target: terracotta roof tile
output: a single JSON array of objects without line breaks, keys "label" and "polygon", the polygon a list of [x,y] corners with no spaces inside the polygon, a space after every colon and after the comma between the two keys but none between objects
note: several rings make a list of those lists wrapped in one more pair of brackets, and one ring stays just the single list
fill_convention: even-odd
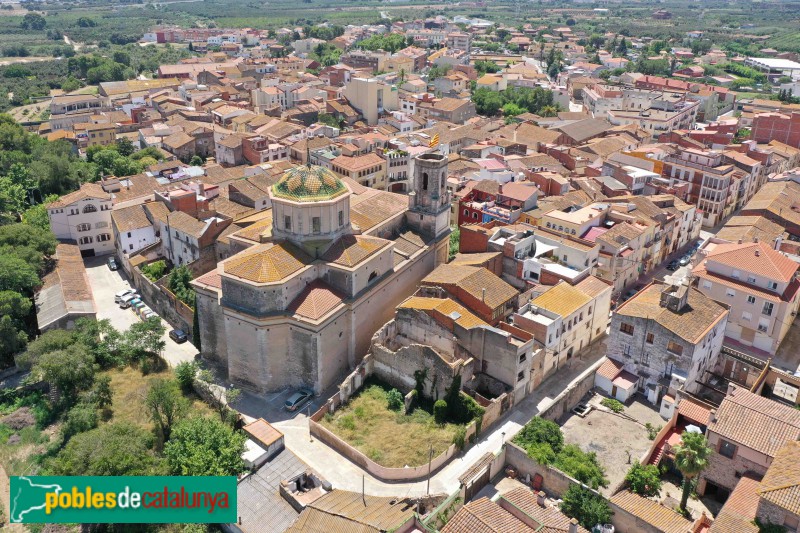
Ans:
[{"label": "terracotta roof tile", "polygon": [[459,325],[468,329],[488,324],[465,308],[453,300],[448,298],[442,299],[438,298],[418,297],[414,296],[399,304],[398,308],[415,309],[427,312],[435,317],[437,313],[444,317],[452,319]]},{"label": "terracotta roof tile", "polygon": [[536,531],[486,497],[465,504],[447,523],[441,530],[441,533],[532,533]]},{"label": "terracotta roof tile", "polygon": [[283,437],[283,433],[275,428],[262,418],[260,418],[242,427],[243,431],[255,440],[266,446],[269,446]]},{"label": "terracotta roof tile", "polygon": [[674,511],[652,500],[637,495],[628,491],[623,491],[612,496],[611,502],[633,515],[654,526],[660,531],[664,533],[690,533],[692,530],[692,523]]},{"label": "terracotta roof tile", "polygon": [[611,381],[615,379],[620,373],[624,367],[623,363],[610,358],[609,358],[597,369],[596,374],[607,379]]},{"label": "terracotta roof tile", "polygon": [[711,407],[687,397],[683,397],[678,406],[678,413],[690,420],[698,423],[704,426],[709,426],[711,414]]},{"label": "terracotta roof tile", "polygon": [[774,457],[787,442],[800,439],[800,411],[793,408],[754,394],[743,388],[731,384],[729,393],[723,400],[717,411],[716,420],[708,425],[708,431],[716,433],[726,439],[769,456]]},{"label": "terracotta roof tile", "polygon": [[150,227],[152,225],[146,214],[143,206],[139,204],[133,206],[112,211],[111,216],[115,225],[120,232],[128,232],[139,229]]},{"label": "terracotta roof tile", "polygon": [[111,194],[104,191],[100,185],[95,183],[84,183],[78,190],[61,197],[47,206],[49,208],[58,208],[67,206],[84,199],[89,198],[95,198],[105,200],[111,200]]},{"label": "terracotta roof tile", "polygon": [[326,315],[340,304],[342,303],[343,297],[326,283],[320,280],[316,280],[311,283],[293,300],[288,309],[289,312],[311,320],[318,320]]},{"label": "terracotta roof tile", "polygon": [[[555,507],[539,505],[537,496],[528,488],[518,487],[502,495],[501,498],[512,504],[515,508],[519,509],[542,525],[545,529],[536,531],[568,532],[570,527],[570,518],[565,515]],[[576,528],[578,533],[590,533],[580,525]]]},{"label": "terracotta roof tile", "polygon": [[778,451],[772,463],[769,467],[758,490],[760,497],[796,515],[800,514],[800,442],[795,441],[788,443]]},{"label": "terracotta roof tile", "polygon": [[362,262],[389,244],[390,242],[383,239],[358,235],[345,235],[332,244],[325,253],[321,257],[324,261],[347,267],[354,267]]},{"label": "terracotta roof tile", "polygon": [[485,268],[447,264],[442,264],[420,282],[424,285],[432,286],[441,285],[452,285],[460,288],[478,300],[483,300],[488,307],[495,308],[514,298],[519,294],[517,290],[490,271]]},{"label": "terracotta roof tile", "polygon": [[756,492],[759,486],[759,481],[750,474],[746,472],[741,478],[709,528],[708,533],[758,533],[759,529],[753,522],[756,516],[759,500]]},{"label": "terracotta roof tile", "polygon": [[650,284],[618,308],[616,313],[621,316],[628,316],[653,320],[663,327],[691,343],[697,343],[714,324],[718,323],[728,312],[725,307],[704,295],[696,289],[688,287],[689,293],[687,300],[688,305],[680,312],[675,312],[660,305],[661,291],[668,286],[661,284]]},{"label": "terracotta roof tile", "polygon": [[241,255],[235,256],[223,263],[223,273],[257,283],[272,283],[280,281],[297,272],[311,263],[312,259],[301,250],[289,243],[282,242],[275,244],[269,244],[249,250]]},{"label": "terracotta roof tile", "polygon": [[591,297],[576,287],[575,287],[563,281],[548,290],[532,301],[532,305],[546,309],[565,318],[571,315],[583,306],[592,301]]},{"label": "terracotta roof tile", "polygon": [[787,282],[791,280],[800,265],[762,242],[740,244],[734,243],[718,244],[708,253],[707,262],[715,262],[774,280],[781,282]]},{"label": "terracotta roof tile", "polygon": [[222,288],[221,287],[221,279],[220,272],[216,269],[215,269],[199,277],[192,281],[194,283],[200,284],[206,287],[218,289]]}]

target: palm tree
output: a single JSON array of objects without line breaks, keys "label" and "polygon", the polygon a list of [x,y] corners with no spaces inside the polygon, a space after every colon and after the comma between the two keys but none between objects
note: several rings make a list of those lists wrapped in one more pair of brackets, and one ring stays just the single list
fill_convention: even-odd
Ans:
[{"label": "palm tree", "polygon": [[708,443],[704,435],[700,433],[692,433],[684,431],[681,437],[681,443],[675,446],[674,450],[675,456],[675,465],[682,474],[683,478],[682,496],[680,504],[680,508],[685,514],[688,498],[692,484],[692,480],[700,474],[708,465],[708,458],[712,450],[709,448]]},{"label": "palm tree", "polygon": [[558,105],[553,105],[545,106],[540,109],[539,115],[543,117],[556,117],[560,109]]}]

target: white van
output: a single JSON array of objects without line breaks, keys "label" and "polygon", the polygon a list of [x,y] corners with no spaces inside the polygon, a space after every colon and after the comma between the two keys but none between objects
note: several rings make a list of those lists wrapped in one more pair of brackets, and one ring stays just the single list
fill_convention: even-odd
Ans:
[{"label": "white van", "polygon": [[128,288],[115,294],[115,304],[119,304],[124,297],[134,293],[136,292],[136,290],[132,288]]}]

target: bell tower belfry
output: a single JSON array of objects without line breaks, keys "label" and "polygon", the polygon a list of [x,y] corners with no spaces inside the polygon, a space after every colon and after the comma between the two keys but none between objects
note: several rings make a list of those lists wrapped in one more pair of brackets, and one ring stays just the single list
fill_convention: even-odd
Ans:
[{"label": "bell tower belfry", "polygon": [[437,242],[446,238],[450,232],[450,212],[451,206],[450,195],[446,187],[447,179],[448,156],[437,153],[428,153],[416,157],[414,163],[414,173],[413,190],[409,194],[409,211],[407,215],[409,225],[421,233],[435,238]]}]

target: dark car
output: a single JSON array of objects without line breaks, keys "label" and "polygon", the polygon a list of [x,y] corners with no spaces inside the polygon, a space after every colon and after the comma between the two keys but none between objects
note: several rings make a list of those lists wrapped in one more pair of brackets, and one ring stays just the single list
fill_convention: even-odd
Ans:
[{"label": "dark car", "polygon": [[672,260],[674,261],[670,261],[666,268],[670,271],[676,271],[679,267],[679,262],[676,260]]},{"label": "dark car", "polygon": [[179,344],[187,341],[188,337],[186,333],[181,330],[171,330],[169,333],[169,337],[174,341]]},{"label": "dark car", "polygon": [[304,388],[301,388],[290,396],[284,403],[284,407],[289,411],[295,411],[312,398],[314,394],[312,390]]},{"label": "dark car", "polygon": [[107,261],[107,265],[110,270],[114,271],[118,270],[118,266],[114,257],[109,257]]}]

